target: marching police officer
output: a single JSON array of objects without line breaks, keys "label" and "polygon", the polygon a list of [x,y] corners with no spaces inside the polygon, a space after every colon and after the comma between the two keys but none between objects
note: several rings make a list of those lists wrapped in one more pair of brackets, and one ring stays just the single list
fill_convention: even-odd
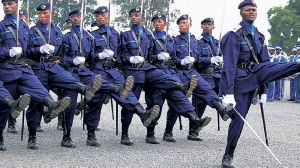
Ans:
[{"label": "marching police officer", "polygon": [[27,10],[23,9],[20,9],[19,12],[19,18],[22,19],[27,22],[28,14],[27,15]]},{"label": "marching police officer", "polygon": [[[273,81],[268,83],[267,94],[267,102],[273,102],[274,94],[274,86],[275,82]],[[269,45],[268,48],[270,60],[270,62],[273,62],[275,57],[275,48],[273,46]]]},{"label": "marching police officer", "polygon": [[[274,91],[274,100],[281,100],[283,98],[284,94],[284,80],[286,79],[281,79],[276,81],[275,80]],[[275,50],[275,55],[274,62],[288,62],[287,58],[282,54],[283,52],[282,53],[283,48],[279,45],[276,45]]]},{"label": "marching police officer", "polygon": [[[295,74],[294,83],[295,81],[295,99],[294,103],[300,103],[300,77],[299,73],[297,74]],[[296,54],[294,58],[293,62],[299,62],[300,60],[300,45],[297,45],[296,48],[297,52],[296,50]]]},{"label": "marching police officer", "polygon": [[227,146],[222,161],[222,167],[230,168],[234,167],[232,163],[235,149],[243,127],[244,121],[237,115],[237,111],[245,118],[250,106],[256,89],[261,87],[261,96],[260,103],[266,103],[266,89],[264,85],[271,81],[278,80],[296,73],[300,71],[300,63],[271,63],[270,60],[266,45],[264,45],[264,37],[253,24],[256,19],[257,13],[257,7],[253,0],[244,0],[239,4],[238,9],[240,9],[240,14],[242,18],[242,21],[238,27],[224,35],[221,41],[221,48],[223,52],[224,63],[222,73],[221,71],[220,92],[220,96],[224,96],[223,103],[226,105],[231,104],[236,108],[228,113],[232,120],[229,126],[227,141]]},{"label": "marching police officer", "polygon": [[[295,84],[295,78],[293,77],[291,77],[289,78],[290,82],[290,98],[286,101],[295,101],[296,91],[297,90],[295,90],[297,86]],[[297,52],[297,47],[295,46],[293,46],[292,53],[293,51],[293,55],[290,55],[289,58],[289,62],[298,62],[295,59]]]}]

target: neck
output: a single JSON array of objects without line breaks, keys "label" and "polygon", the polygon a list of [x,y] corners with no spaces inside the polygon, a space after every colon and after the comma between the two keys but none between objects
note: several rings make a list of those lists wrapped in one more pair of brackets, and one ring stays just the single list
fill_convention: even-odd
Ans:
[{"label": "neck", "polygon": [[9,19],[13,20],[17,20],[17,15],[7,15]]}]

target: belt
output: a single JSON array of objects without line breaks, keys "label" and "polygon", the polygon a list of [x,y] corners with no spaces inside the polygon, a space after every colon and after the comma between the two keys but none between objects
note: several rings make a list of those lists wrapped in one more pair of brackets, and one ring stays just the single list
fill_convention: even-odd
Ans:
[{"label": "belt", "polygon": [[177,69],[182,70],[191,70],[193,68],[193,64],[183,65],[178,64],[176,65]]},{"label": "belt", "polygon": [[47,57],[40,57],[40,58],[39,62],[42,63],[46,63],[55,61],[60,60],[60,57],[58,56],[51,56]]},{"label": "belt", "polygon": [[100,60],[96,62],[104,66],[105,67],[112,68],[112,69],[117,67],[115,62],[112,61]]},{"label": "belt", "polygon": [[212,74],[215,70],[212,68],[207,68],[205,69],[198,69],[198,72],[204,74]]},{"label": "belt", "polygon": [[243,62],[239,62],[237,63],[237,67],[241,69],[246,69],[248,66],[253,64],[254,63],[249,61],[245,61]]},{"label": "belt", "polygon": [[29,65],[33,65],[34,63],[34,61],[29,59],[20,59],[10,58],[4,61],[4,63],[6,63],[16,65],[25,65],[25,64]]}]

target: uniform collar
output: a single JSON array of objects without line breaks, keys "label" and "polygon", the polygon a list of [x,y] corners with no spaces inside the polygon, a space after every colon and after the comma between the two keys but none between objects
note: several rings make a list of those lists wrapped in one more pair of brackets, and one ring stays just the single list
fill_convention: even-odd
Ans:
[{"label": "uniform collar", "polygon": [[106,33],[109,28],[109,31],[111,31],[109,26],[99,26],[99,32],[102,33]]},{"label": "uniform collar", "polygon": [[9,17],[9,15],[5,15],[4,19],[5,25],[16,25]]},{"label": "uniform collar", "polygon": [[166,32],[164,30],[163,32],[159,31],[154,31],[153,33],[156,39],[163,39],[164,40],[166,36]]}]

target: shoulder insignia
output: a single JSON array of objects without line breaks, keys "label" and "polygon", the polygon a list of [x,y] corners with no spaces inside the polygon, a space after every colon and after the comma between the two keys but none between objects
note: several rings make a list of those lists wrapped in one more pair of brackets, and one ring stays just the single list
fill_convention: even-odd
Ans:
[{"label": "shoulder insignia", "polygon": [[29,25],[29,29],[36,26],[36,24],[34,23],[30,23]]},{"label": "shoulder insignia", "polygon": [[124,28],[120,31],[123,32],[130,31],[131,30],[130,27],[126,27],[128,28]]},{"label": "shoulder insignia", "polygon": [[64,35],[72,31],[69,29],[67,29],[61,32],[64,34]]},{"label": "shoulder insignia", "polygon": [[92,32],[98,30],[100,28],[97,26],[92,27],[90,28],[90,32]]},{"label": "shoulder insignia", "polygon": [[89,31],[86,31],[87,34],[92,37],[93,40],[94,38],[90,33]]},{"label": "shoulder insignia", "polygon": [[236,32],[241,28],[243,27],[240,25],[238,25],[234,27],[231,31]]}]

